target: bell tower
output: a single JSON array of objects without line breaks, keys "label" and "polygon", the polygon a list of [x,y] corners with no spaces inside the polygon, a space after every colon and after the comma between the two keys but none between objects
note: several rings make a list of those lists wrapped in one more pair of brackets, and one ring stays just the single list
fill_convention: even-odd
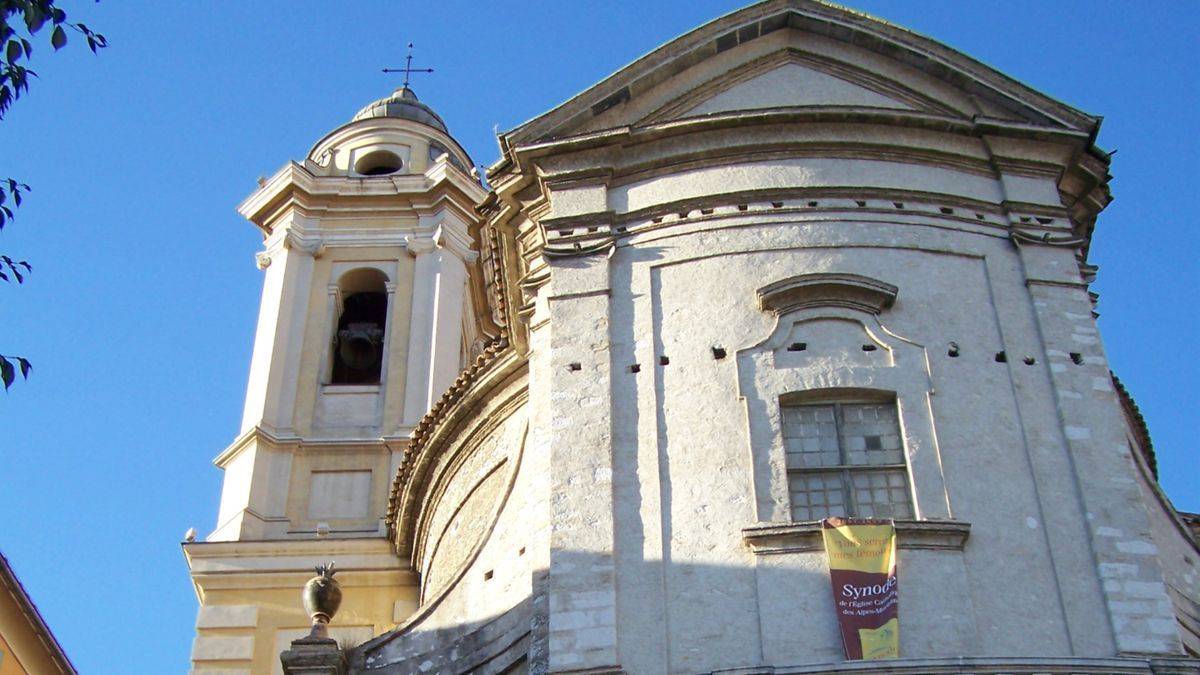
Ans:
[{"label": "bell tower", "polygon": [[216,528],[203,541],[185,542],[184,551],[201,604],[192,658],[195,671],[277,672],[279,650],[309,626],[295,594],[316,564],[336,560],[345,597],[332,637],[356,643],[390,628],[416,607],[416,579],[387,543],[384,521],[389,485],[406,448],[410,431],[495,331],[482,312],[484,292],[473,243],[479,223],[474,208],[486,196],[468,155],[449,133],[442,119],[407,86],[363,108],[348,122],[320,139],[302,162],[291,162],[264,182],[237,209],[263,233],[265,247],[255,258],[265,277],[241,429],[235,441],[214,460],[225,476]]}]

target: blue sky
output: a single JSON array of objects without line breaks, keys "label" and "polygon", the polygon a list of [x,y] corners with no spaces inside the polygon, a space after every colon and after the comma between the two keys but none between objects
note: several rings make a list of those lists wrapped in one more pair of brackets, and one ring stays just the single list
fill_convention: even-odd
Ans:
[{"label": "blue sky", "polygon": [[[206,534],[214,524],[221,476],[210,460],[234,438],[239,421],[262,279],[252,260],[260,237],[233,209],[267,175],[400,82],[378,69],[402,64],[405,42],[417,42],[417,60],[438,72],[414,77],[414,89],[439,112],[479,165],[497,159],[493,128],[507,129],[557,104],[663,42],[741,5],[713,0],[627,3],[538,2],[336,3],[301,2],[135,3],[60,0],[69,13],[108,36],[112,46],[95,57],[78,41],[54,56],[41,41],[33,62],[41,77],[0,125],[0,175],[18,177],[35,188],[14,222],[0,233],[0,251],[30,259],[36,271],[23,287],[0,286],[0,352],[27,355],[34,363],[33,379],[0,396],[0,461],[5,470],[0,508],[0,544],[75,663],[85,673],[184,672],[189,654],[196,604],[178,542],[189,525]],[[1165,489],[1181,509],[1200,510],[1195,446],[1197,361],[1191,351],[1198,283],[1194,169],[1200,164],[1197,128],[1200,93],[1193,27],[1200,19],[1200,3],[1126,3],[1086,1],[871,2],[852,6],[945,42],[1073,106],[1105,117],[1100,146],[1119,150],[1113,165],[1115,201],[1100,218],[1091,259],[1099,265],[1100,323],[1112,365],[1135,396],[1151,426]],[[114,663],[113,654],[139,662],[136,667]]]}]

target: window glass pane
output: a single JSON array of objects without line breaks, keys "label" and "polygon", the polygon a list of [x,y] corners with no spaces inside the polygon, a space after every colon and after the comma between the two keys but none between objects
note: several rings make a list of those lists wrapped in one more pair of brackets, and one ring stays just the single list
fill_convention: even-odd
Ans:
[{"label": "window glass pane", "polygon": [[838,449],[838,441],[833,406],[790,406],[783,408],[783,432],[787,456],[787,465],[789,469],[798,469],[834,466],[839,464]]},{"label": "window glass pane", "polygon": [[852,475],[852,481],[855,501],[856,515],[861,517],[892,518],[910,518],[912,514],[911,504],[908,493],[905,472],[899,468],[889,470],[855,470]]},{"label": "window glass pane", "polygon": [[846,512],[841,474],[837,472],[791,472],[789,476],[793,520],[814,520],[832,516],[846,516]]},{"label": "window glass pane", "polygon": [[841,406],[842,416],[842,435],[845,445],[847,463],[855,465],[880,465],[905,463],[899,431],[896,409],[894,403],[873,403],[871,404],[846,404]]}]

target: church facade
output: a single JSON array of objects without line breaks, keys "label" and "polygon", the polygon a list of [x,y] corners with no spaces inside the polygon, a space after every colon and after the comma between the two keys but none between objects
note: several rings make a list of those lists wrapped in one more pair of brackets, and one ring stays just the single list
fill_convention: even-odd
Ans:
[{"label": "church facade", "polygon": [[[1157,485],[1150,438],[1131,398],[1109,370],[1095,318],[1088,250],[1097,217],[1109,201],[1109,155],[1094,144],[1100,122],[938,43],[870,17],[812,0],[769,0],[724,16],[668,43],[558,107],[500,136],[502,155],[482,180],[442,119],[407,87],[370,105],[263,184],[238,209],[264,234],[264,287],[241,434],[215,461],[225,476],[217,528],[183,548],[200,603],[192,660],[194,673],[1200,673],[1200,556],[1196,516],[1177,512]],[[819,526],[827,515],[894,520],[899,573],[900,659],[847,662],[843,653]],[[315,565],[333,560],[344,597],[323,645],[304,644],[310,625],[298,594]]]}]

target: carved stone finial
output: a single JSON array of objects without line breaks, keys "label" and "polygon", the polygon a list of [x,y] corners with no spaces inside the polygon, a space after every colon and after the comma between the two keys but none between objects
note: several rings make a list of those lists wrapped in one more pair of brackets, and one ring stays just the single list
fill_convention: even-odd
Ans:
[{"label": "carved stone finial", "polygon": [[326,637],[328,633],[327,626],[339,608],[342,598],[342,594],[338,582],[333,578],[335,573],[333,561],[327,565],[323,564],[315,567],[317,575],[308,581],[303,589],[302,598],[305,609],[312,619],[312,630],[309,636],[316,637]]}]

